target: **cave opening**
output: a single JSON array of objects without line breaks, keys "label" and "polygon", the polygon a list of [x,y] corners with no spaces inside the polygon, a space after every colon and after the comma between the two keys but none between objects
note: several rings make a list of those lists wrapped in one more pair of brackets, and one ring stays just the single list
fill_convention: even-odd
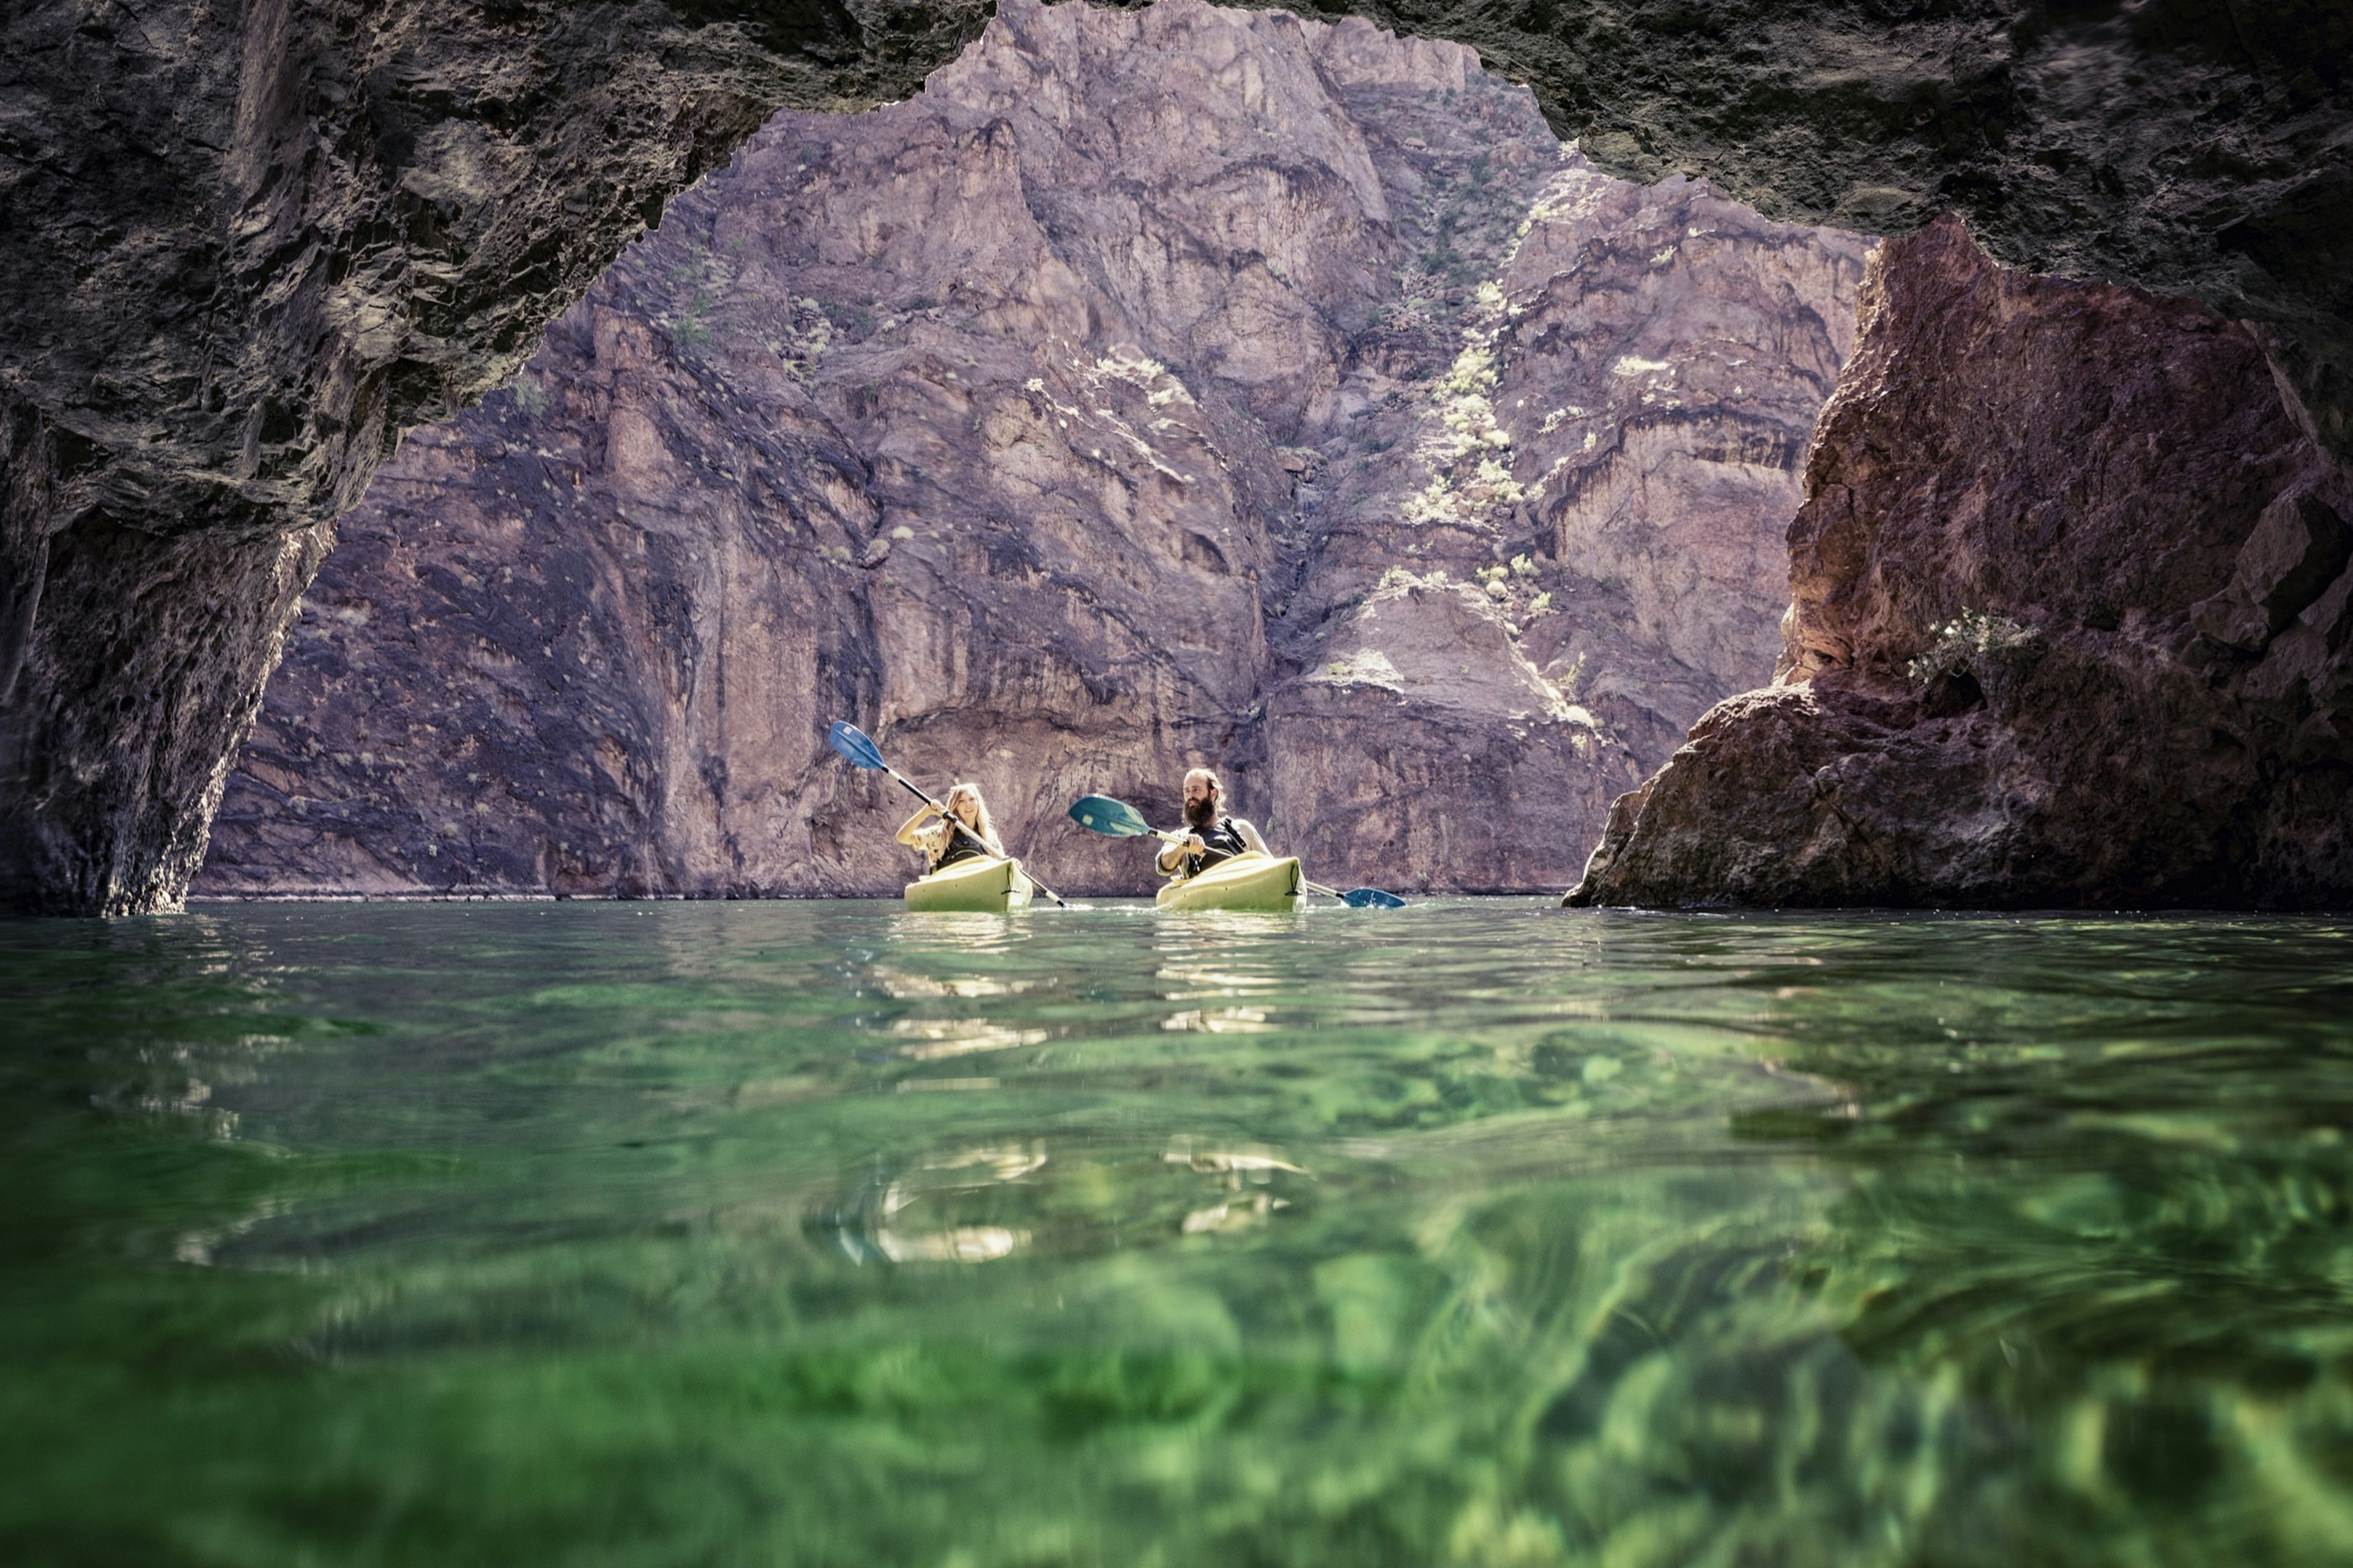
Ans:
[{"label": "cave opening", "polygon": [[[1175,5],[1138,14],[1016,4],[915,99],[850,119],[786,110],[619,259],[509,387],[409,442],[379,473],[311,591],[216,821],[201,895],[892,892],[902,868],[849,826],[881,806],[821,745],[826,722],[849,716],[897,743],[926,777],[977,779],[1043,878],[1079,891],[1141,891],[1136,861],[1068,827],[1067,800],[1099,786],[1155,802],[1191,764],[1224,769],[1242,808],[1341,881],[1536,891],[1574,881],[1611,797],[1656,768],[1709,704],[1771,679],[1787,598],[1786,531],[1812,425],[1851,348],[1867,237],[1767,219],[1699,182],[1637,185],[1600,171],[1468,47],[1272,14]],[[820,668],[867,669],[846,710]]]}]

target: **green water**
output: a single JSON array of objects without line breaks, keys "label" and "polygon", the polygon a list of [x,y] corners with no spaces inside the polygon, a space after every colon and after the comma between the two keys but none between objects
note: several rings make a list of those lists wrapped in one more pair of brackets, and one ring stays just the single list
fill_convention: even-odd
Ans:
[{"label": "green water", "polygon": [[1135,906],[1016,917],[910,917],[885,904],[263,907],[140,921],[0,925],[0,1560],[44,1563],[941,1564],[2227,1564],[2353,1562],[2353,921],[1637,917],[1460,900],[1389,914],[1166,918]]}]

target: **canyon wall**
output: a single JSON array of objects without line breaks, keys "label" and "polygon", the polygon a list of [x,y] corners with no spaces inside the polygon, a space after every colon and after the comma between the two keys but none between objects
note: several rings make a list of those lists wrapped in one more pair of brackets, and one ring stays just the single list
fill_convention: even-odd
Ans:
[{"label": "canyon wall", "polygon": [[1997,268],[1953,218],[1881,248],[1865,291],[1862,342],[1820,427],[1791,542],[1794,596],[1781,684],[1718,706],[1662,772],[1619,803],[1573,903],[2342,907],[2353,895],[2353,485],[2281,386],[2253,335],[2199,305],[2120,288],[2035,278]]},{"label": "canyon wall", "polygon": [[734,894],[894,891],[911,863],[886,837],[907,802],[824,748],[827,720],[860,721],[905,771],[983,783],[1012,841],[1063,891],[1145,887],[1144,852],[1082,835],[1062,814],[1077,793],[1103,789],[1172,818],[1177,776],[1201,760],[1225,769],[1237,805],[1327,878],[1415,887],[1557,887],[1575,874],[1613,795],[1655,767],[1708,704],[1769,675],[1787,596],[1786,526],[1808,432],[1848,350],[1865,241],[1765,220],[1699,184],[1627,185],[1560,147],[1530,100],[1454,46],[1173,0],[1135,15],[1016,1],[916,99],[857,118],[782,114],[560,321],[514,386],[408,443],[343,524],[223,803],[200,892]]}]

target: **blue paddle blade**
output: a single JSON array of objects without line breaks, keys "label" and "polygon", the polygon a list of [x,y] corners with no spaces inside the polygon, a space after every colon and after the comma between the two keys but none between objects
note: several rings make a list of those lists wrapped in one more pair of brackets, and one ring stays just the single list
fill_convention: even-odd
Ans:
[{"label": "blue paddle blade", "polygon": [[888,765],[874,742],[859,729],[846,721],[836,721],[830,727],[828,739],[833,749],[846,760],[860,768],[870,770],[884,770]]},{"label": "blue paddle blade", "polygon": [[1406,907],[1406,900],[1382,889],[1366,887],[1345,890],[1340,896],[1343,902],[1352,908],[1398,909]]},{"label": "blue paddle blade", "polygon": [[1071,818],[1091,831],[1113,837],[1148,836],[1153,831],[1141,815],[1124,802],[1103,795],[1087,795],[1073,803],[1070,809]]}]

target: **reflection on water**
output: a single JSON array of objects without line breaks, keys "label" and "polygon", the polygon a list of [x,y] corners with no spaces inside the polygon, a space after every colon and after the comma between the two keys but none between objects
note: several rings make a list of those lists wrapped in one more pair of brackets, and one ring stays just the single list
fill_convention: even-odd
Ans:
[{"label": "reflection on water", "polygon": [[275,907],[162,921],[1,927],[0,1550],[11,1563],[2353,1563],[2353,923],[2323,921],[1627,918],[1469,900],[1391,913],[1167,919],[1131,904],[1014,917],[913,917],[885,905]]}]

